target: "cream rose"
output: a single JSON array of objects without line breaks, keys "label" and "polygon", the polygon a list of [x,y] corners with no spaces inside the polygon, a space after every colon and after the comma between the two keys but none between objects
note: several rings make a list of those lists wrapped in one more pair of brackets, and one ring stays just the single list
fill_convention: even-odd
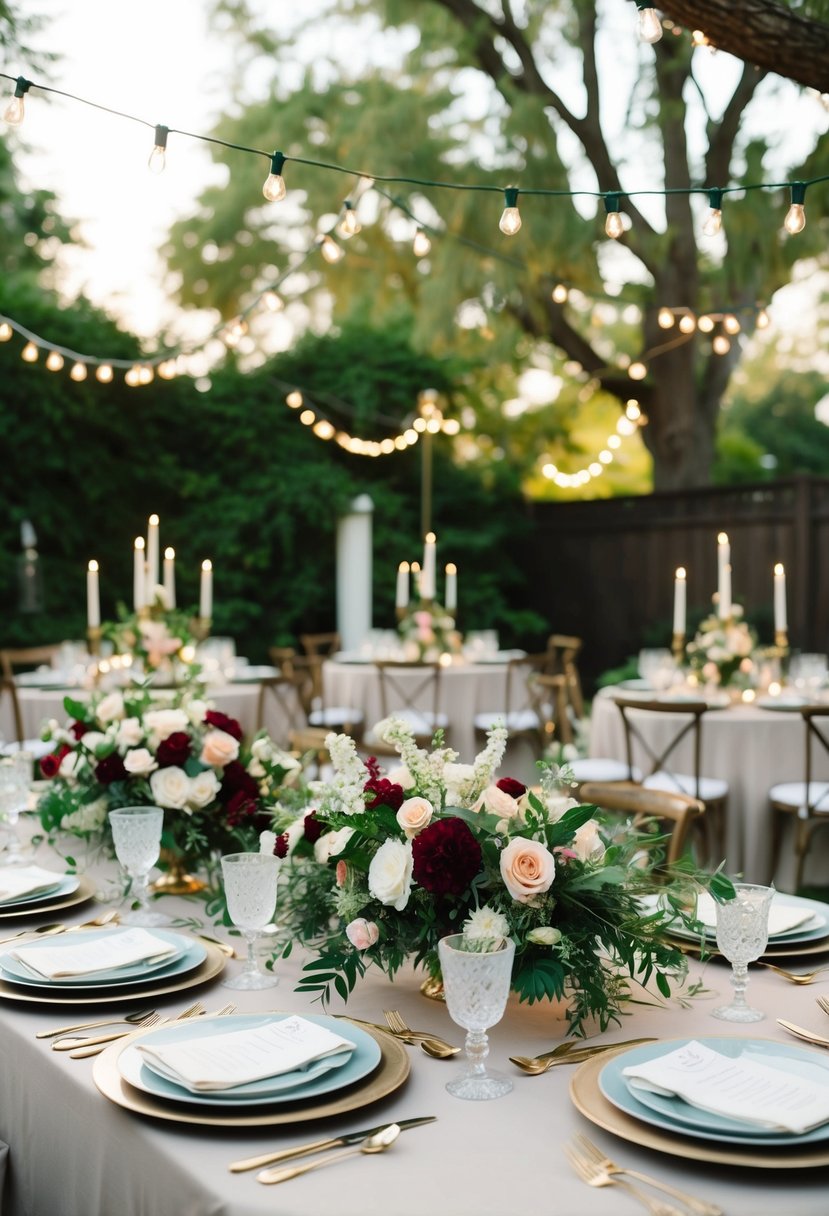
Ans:
[{"label": "cream rose", "polygon": [[549,818],[551,822],[556,822],[563,816],[565,812],[574,807],[580,805],[577,800],[567,795],[561,794],[551,794],[545,798],[545,805]]},{"label": "cream rose", "polygon": [[391,783],[400,785],[404,790],[413,788],[415,784],[414,778],[408,768],[404,765],[396,768],[388,772],[387,778]]},{"label": "cream rose", "polygon": [[205,736],[201,756],[201,762],[214,767],[223,767],[238,758],[240,747],[238,740],[221,730],[211,730]]},{"label": "cream rose", "polygon": [[105,744],[109,742],[106,734],[98,731],[87,731],[83,736],[80,742],[82,747],[89,753],[93,755],[97,755],[97,749],[101,744]]},{"label": "cream rose", "polygon": [[166,739],[175,732],[186,730],[189,724],[188,715],[180,709],[160,709],[148,711],[144,716],[144,728],[152,737],[156,744]]},{"label": "cream rose", "polygon": [[515,836],[500,854],[500,869],[502,880],[513,899],[520,902],[527,902],[535,896],[545,893],[552,884],[555,874],[555,862],[552,854],[540,842]]},{"label": "cream rose", "polygon": [[116,735],[116,743],[119,748],[128,748],[135,747],[141,742],[144,732],[140,720],[136,717],[126,718],[119,723]]},{"label": "cream rose", "polygon": [[386,906],[393,906],[398,912],[405,908],[409,898],[411,888],[413,861],[411,842],[404,843],[395,839],[389,839],[382,844],[370,863],[368,874],[368,886],[370,894]]},{"label": "cream rose", "polygon": [[345,931],[349,940],[354,947],[361,951],[369,948],[376,943],[379,938],[379,929],[376,923],[367,921],[363,918],[357,918],[347,925]]},{"label": "cream rose", "polygon": [[124,757],[124,766],[128,773],[134,776],[147,776],[157,768],[157,762],[147,748],[139,748],[128,751]]},{"label": "cream rose", "polygon": [[321,864],[325,864],[331,857],[340,854],[354,833],[354,830],[345,826],[337,831],[325,833],[314,843],[314,856],[316,861]]},{"label": "cream rose", "polygon": [[398,824],[404,831],[408,839],[412,839],[424,828],[428,825],[434,815],[434,809],[432,805],[427,799],[418,796],[407,799],[401,804],[396,816]]},{"label": "cream rose", "polygon": [[59,772],[59,776],[65,779],[71,779],[77,776],[77,772],[85,762],[85,758],[81,752],[69,752],[63,758],[60,763]]},{"label": "cream rose", "polygon": [[551,946],[558,944],[562,938],[562,934],[560,930],[552,926],[543,926],[530,930],[527,934],[526,941],[535,944]]},{"label": "cream rose", "polygon": [[176,766],[171,766],[156,771],[151,775],[150,784],[154,800],[159,806],[176,809],[186,809],[190,790],[190,779],[183,769]]},{"label": "cream rose", "polygon": [[477,803],[475,809],[486,811],[508,820],[514,818],[520,814],[521,807],[517,800],[496,785],[490,785],[484,791]]},{"label": "cream rose", "polygon": [[195,777],[190,779],[190,786],[187,801],[188,805],[195,809],[204,809],[214,801],[221,787],[218,778],[211,768],[200,773]]},{"label": "cream rose", "polygon": [[192,725],[198,726],[204,723],[205,716],[209,708],[207,701],[199,699],[193,699],[185,704],[183,707],[187,717]]},{"label": "cream rose", "polygon": [[99,722],[104,725],[116,720],[124,718],[125,711],[123,697],[119,691],[112,691],[100,701],[96,710],[96,716]]},{"label": "cream rose", "polygon": [[605,851],[605,846],[599,834],[599,826],[596,820],[591,819],[579,827],[575,833],[570,847],[576,855],[579,860],[584,861],[601,858]]}]

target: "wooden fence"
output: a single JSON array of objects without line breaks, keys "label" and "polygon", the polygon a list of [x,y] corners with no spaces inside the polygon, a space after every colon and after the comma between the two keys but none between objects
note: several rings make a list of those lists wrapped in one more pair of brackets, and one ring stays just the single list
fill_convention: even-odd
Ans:
[{"label": "wooden fence", "polygon": [[548,620],[552,631],[577,634],[584,639],[582,670],[588,687],[602,670],[618,665],[644,645],[671,645],[674,569],[687,568],[689,628],[710,611],[717,580],[717,533],[726,532],[731,543],[733,600],[744,607],[747,619],[758,628],[762,640],[771,642],[773,627],[773,565],[782,561],[786,570],[790,646],[800,650],[829,651],[829,559],[829,487],[829,480],[804,476],[760,485],[714,488],[562,504],[538,503],[527,506],[534,526],[524,559],[531,576],[531,606]]}]

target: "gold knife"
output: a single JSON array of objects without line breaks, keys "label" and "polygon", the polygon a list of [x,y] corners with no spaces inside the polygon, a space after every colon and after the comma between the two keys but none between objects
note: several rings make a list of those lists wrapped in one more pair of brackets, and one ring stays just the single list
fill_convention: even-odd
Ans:
[{"label": "gold knife", "polygon": [[[331,1138],[312,1142],[305,1145],[238,1161],[231,1163],[228,1168],[230,1172],[242,1172],[329,1149],[356,1144],[368,1137],[384,1129],[389,1124],[382,1124],[376,1127]],[[428,1116],[396,1121],[401,1130],[408,1129],[435,1121],[437,1117]]]},{"label": "gold knife", "polygon": [[781,1019],[777,1019],[778,1024],[795,1036],[815,1045],[829,1047],[829,1039],[818,1034]]}]

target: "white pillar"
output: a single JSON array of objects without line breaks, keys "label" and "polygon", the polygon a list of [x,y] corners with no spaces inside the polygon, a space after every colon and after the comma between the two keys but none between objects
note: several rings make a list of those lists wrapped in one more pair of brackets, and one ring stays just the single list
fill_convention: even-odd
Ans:
[{"label": "white pillar", "polygon": [[352,501],[349,513],[338,521],[337,534],[337,626],[343,650],[357,649],[372,627],[372,526],[373,502],[367,494],[362,494]]}]

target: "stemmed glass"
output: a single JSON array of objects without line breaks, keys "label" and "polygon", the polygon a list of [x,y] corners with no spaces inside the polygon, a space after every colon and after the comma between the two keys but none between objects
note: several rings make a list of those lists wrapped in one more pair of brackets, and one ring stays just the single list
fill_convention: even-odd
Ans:
[{"label": "stemmed glass", "polygon": [[0,758],[0,813],[6,821],[8,832],[7,852],[2,861],[3,866],[25,864],[27,860],[22,851],[17,829],[20,813],[27,808],[29,791],[32,775],[33,757],[30,752],[18,751],[12,755]]},{"label": "stemmed glass", "polygon": [[769,911],[774,892],[774,888],[753,884],[734,883],[735,897],[728,901],[716,904],[717,918],[717,948],[732,965],[731,981],[734,989],[734,999],[730,1005],[722,1006],[712,1011],[713,1016],[736,1023],[748,1023],[764,1019],[764,1013],[749,1006],[745,998],[745,991],[748,981],[748,963],[762,956],[767,944]]},{"label": "stemmed glass", "polygon": [[162,913],[152,910],[149,902],[147,881],[149,873],[159,856],[164,812],[162,808],[151,806],[132,806],[109,811],[109,816],[116,856],[132,881],[132,888],[138,900],[138,908],[121,915],[121,923],[145,926],[158,926],[171,924],[170,918]]},{"label": "stemmed glass", "polygon": [[500,1097],[513,1090],[512,1080],[486,1070],[485,1062],[489,1052],[487,1030],[502,1018],[509,993],[515,946],[511,940],[504,939],[489,950],[480,950],[461,933],[440,939],[438,949],[447,1008],[453,1021],[467,1030],[465,1045],[467,1068],[461,1076],[446,1085],[446,1089],[456,1097],[472,1100],[486,1100]]},{"label": "stemmed glass", "polygon": [[672,652],[666,648],[644,649],[639,652],[638,665],[640,676],[648,682],[655,691],[667,691],[675,682],[677,675],[677,666]]},{"label": "stemmed glass", "polygon": [[223,856],[221,861],[228,912],[235,925],[242,930],[248,946],[245,968],[240,974],[223,982],[225,987],[246,990],[271,988],[278,983],[278,977],[272,972],[260,970],[255,949],[255,942],[261,931],[273,918],[276,902],[279,859],[272,854],[254,853],[238,853]]}]

